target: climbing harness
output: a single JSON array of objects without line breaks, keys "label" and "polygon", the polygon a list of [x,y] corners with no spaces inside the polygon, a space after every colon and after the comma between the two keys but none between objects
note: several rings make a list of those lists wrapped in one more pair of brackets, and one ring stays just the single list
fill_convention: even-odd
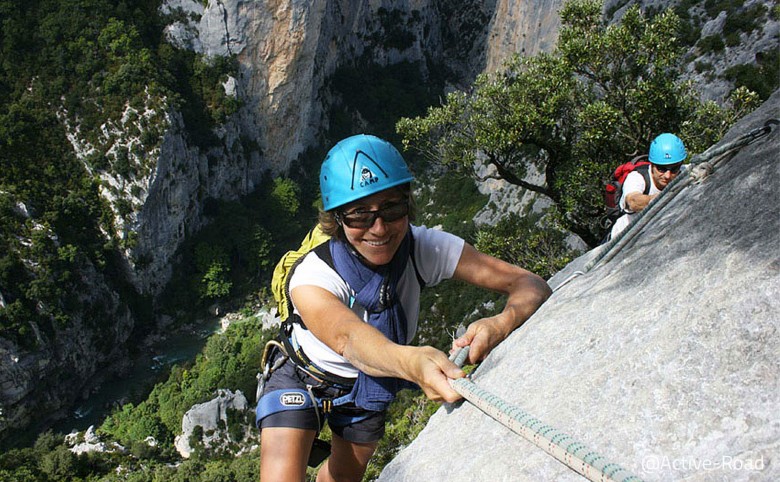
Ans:
[{"label": "climbing harness", "polygon": [[[451,386],[470,403],[492,418],[554,457],[568,467],[594,482],[641,482],[641,479],[619,465],[611,462],[568,435],[555,429],[516,406],[512,405],[486,390],[480,388],[468,378],[450,379]],[[450,357],[451,361],[461,367],[467,358],[469,347],[464,347]]]},{"label": "climbing harness", "polygon": [[[289,341],[284,343],[278,339],[272,339],[266,343],[261,360],[262,372],[257,374],[258,382],[257,393],[256,422],[258,426],[264,418],[282,411],[292,411],[313,409],[317,420],[317,427],[323,427],[325,416],[341,425],[345,425],[358,422],[366,418],[371,414],[361,414],[352,416],[341,413],[332,413],[332,408],[351,402],[353,398],[350,387],[331,383],[316,376],[308,370],[305,365],[299,365],[291,355]],[[296,368],[312,378],[322,386],[332,387],[345,390],[347,394],[335,398],[315,395],[315,386],[307,383],[304,389],[300,388],[280,389],[265,393],[265,385],[273,372],[280,368],[291,358],[295,364]],[[319,428],[307,463],[308,467],[318,467],[330,454],[330,443],[318,438]],[[279,338],[284,339],[281,332]]]},{"label": "climbing harness", "polygon": [[[257,374],[258,383],[255,400],[259,401],[264,389],[265,384],[272,373],[283,365],[287,360],[289,358],[283,345],[276,340],[270,340],[265,345],[261,359],[261,365],[262,371]],[[271,360],[273,360],[273,350],[279,350],[281,354],[275,362],[271,365]]]},{"label": "climbing harness", "polygon": [[305,373],[318,381],[318,382],[341,388],[351,388],[354,383],[354,379],[342,377],[331,373],[321,368],[309,359],[292,334],[293,327],[293,323],[303,323],[298,314],[292,314],[286,322],[282,323],[280,329],[279,340],[285,349],[285,353],[290,357],[293,363]]},{"label": "climbing harness", "polygon": [[688,185],[700,183],[708,176],[713,173],[718,165],[726,160],[731,158],[730,154],[743,147],[770,133],[774,127],[780,124],[780,120],[772,118],[765,121],[763,126],[756,128],[732,141],[716,147],[711,148],[691,158],[689,173],[687,176],[679,176],[673,180],[654,198],[650,202],[645,209],[639,212],[626,229],[602,246],[600,253],[595,257],[581,270],[576,272],[553,289],[553,293],[558,290],[573,279],[614,258],[649,222],[654,216]]}]

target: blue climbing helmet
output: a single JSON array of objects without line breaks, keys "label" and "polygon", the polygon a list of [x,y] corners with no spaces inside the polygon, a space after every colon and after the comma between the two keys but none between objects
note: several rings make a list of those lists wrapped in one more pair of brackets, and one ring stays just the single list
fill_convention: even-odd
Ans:
[{"label": "blue climbing helmet", "polygon": [[320,175],[320,188],[322,195],[324,211],[328,211],[395,186],[411,182],[414,178],[405,161],[397,149],[388,142],[372,135],[361,134],[346,138],[336,144],[328,153],[322,165]]},{"label": "blue climbing helmet", "polygon": [[654,164],[659,165],[670,165],[679,163],[685,160],[687,156],[687,152],[683,142],[680,138],[673,134],[669,133],[663,133],[658,136],[652,141],[649,152],[649,161]]}]

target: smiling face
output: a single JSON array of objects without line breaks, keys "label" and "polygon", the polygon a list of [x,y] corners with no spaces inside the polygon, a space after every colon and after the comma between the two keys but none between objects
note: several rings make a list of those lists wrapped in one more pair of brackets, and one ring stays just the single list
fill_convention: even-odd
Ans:
[{"label": "smiling face", "polygon": [[[405,194],[398,188],[392,188],[350,203],[340,210],[344,234],[347,240],[358,252],[369,267],[376,267],[389,263],[406,235],[409,228],[409,216],[405,213],[395,220],[387,221],[383,217],[393,218],[404,211],[399,211],[399,206],[408,205],[408,200]],[[349,226],[349,218],[358,217],[359,213],[365,213],[369,211],[380,211],[377,216],[368,216],[376,218],[369,227],[362,228]]]}]

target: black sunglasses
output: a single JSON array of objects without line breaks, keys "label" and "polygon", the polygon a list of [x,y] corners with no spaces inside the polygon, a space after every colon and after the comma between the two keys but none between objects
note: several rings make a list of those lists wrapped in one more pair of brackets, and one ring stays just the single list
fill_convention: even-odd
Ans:
[{"label": "black sunglasses", "polygon": [[671,172],[673,174],[678,174],[682,166],[681,162],[680,164],[671,165],[667,166],[654,164],[655,168],[662,174],[667,172]]},{"label": "black sunglasses", "polygon": [[363,210],[359,209],[353,212],[337,214],[337,219],[348,227],[362,229],[371,228],[379,216],[386,222],[394,222],[409,214],[409,206],[408,201],[399,202],[391,204],[377,210]]}]

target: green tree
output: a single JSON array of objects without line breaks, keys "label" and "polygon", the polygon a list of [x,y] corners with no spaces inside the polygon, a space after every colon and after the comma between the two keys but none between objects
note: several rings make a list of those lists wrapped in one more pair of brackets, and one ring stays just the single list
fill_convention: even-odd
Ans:
[{"label": "green tree", "polygon": [[275,178],[272,193],[271,192],[272,197],[284,211],[284,214],[291,216],[296,215],[300,206],[299,195],[299,189],[296,183],[292,179],[286,178]]},{"label": "green tree", "polygon": [[147,400],[136,406],[131,403],[126,404],[119,410],[107,418],[99,430],[100,434],[110,435],[124,445],[131,446],[134,441],[142,441],[151,436],[161,442],[173,439],[162,422],[159,407],[154,400]]},{"label": "green tree", "polygon": [[[605,211],[601,196],[603,183],[608,180],[614,167],[640,152],[646,152],[653,137],[663,132],[681,132],[686,122],[708,123],[687,132],[712,132],[714,142],[725,126],[712,124],[707,116],[697,115],[704,107],[689,84],[681,81],[682,50],[678,44],[679,19],[670,9],[650,19],[636,6],[629,8],[618,24],[608,25],[602,17],[602,2],[594,0],[570,0],[561,10],[562,26],[555,51],[531,57],[513,56],[498,73],[480,75],[469,93],[458,91],[449,94],[442,106],[430,108],[425,117],[401,119],[396,126],[405,148],[414,150],[435,161],[454,166],[479,178],[495,177],[550,198],[554,202],[555,214],[562,226],[580,236],[588,244],[595,247],[602,238],[603,228],[599,222]],[[529,174],[541,173],[542,182],[532,182]],[[729,109],[707,104],[709,110]],[[479,175],[488,166],[487,175]],[[718,114],[719,119],[730,117]]]},{"label": "green tree", "polygon": [[65,481],[72,480],[72,474],[75,473],[76,465],[76,456],[67,449],[64,445],[60,445],[40,459],[40,467],[42,472],[47,475],[49,481]]},{"label": "green tree", "polygon": [[201,281],[201,296],[204,298],[222,298],[229,294],[232,287],[232,283],[229,279],[229,267],[220,262],[216,261],[208,268]]},{"label": "green tree", "polygon": [[500,221],[494,226],[482,227],[477,234],[475,247],[481,251],[516,265],[521,266],[547,279],[567,265],[578,254],[567,246],[564,233],[559,229],[547,225],[541,220],[539,215],[520,216],[514,213]]},{"label": "green tree", "polygon": [[249,482],[259,480],[259,454],[257,450],[245,455],[238,457],[231,461],[231,468],[235,475],[235,482]]},{"label": "green tree", "polygon": [[384,467],[397,455],[399,450],[413,441],[426,425],[429,419],[441,405],[427,399],[420,391],[405,390],[400,392],[389,408],[388,418],[385,435],[379,442],[376,453],[372,457],[363,480],[376,480]]},{"label": "green tree", "polygon": [[275,261],[270,258],[272,247],[272,236],[270,232],[261,226],[259,226],[254,229],[253,236],[253,254],[250,265],[253,269],[258,271],[266,269],[273,268],[273,264]]},{"label": "green tree", "polygon": [[229,276],[230,270],[229,257],[222,246],[208,243],[199,243],[195,248],[195,263],[200,276],[199,283],[199,291],[201,298],[207,299],[218,298],[225,296],[229,293],[232,286]]},{"label": "green tree", "polygon": [[40,480],[33,471],[26,467],[22,467],[17,469],[12,472],[8,470],[0,470],[0,482],[39,482]]}]

